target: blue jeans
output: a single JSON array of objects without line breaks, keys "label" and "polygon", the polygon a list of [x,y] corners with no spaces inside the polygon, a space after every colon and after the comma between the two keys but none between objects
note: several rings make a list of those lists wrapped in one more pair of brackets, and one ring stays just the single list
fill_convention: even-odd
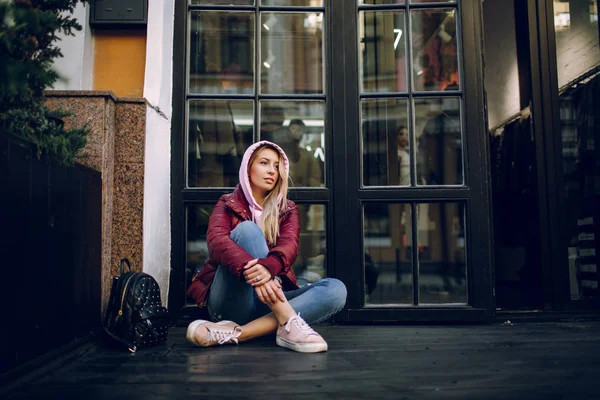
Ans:
[{"label": "blue jeans", "polygon": [[[207,305],[210,316],[213,321],[230,320],[242,325],[254,320],[271,312],[269,307],[260,301],[253,287],[233,274],[225,268],[219,267],[212,282],[208,296]],[[345,305],[347,293],[345,285],[341,281],[331,278],[326,278],[302,288],[285,292],[284,293],[291,306],[309,324],[325,321],[340,311]],[[246,221],[239,224],[230,234],[233,241],[243,248],[254,258],[263,258],[267,256],[269,250],[263,233],[255,222]]]}]

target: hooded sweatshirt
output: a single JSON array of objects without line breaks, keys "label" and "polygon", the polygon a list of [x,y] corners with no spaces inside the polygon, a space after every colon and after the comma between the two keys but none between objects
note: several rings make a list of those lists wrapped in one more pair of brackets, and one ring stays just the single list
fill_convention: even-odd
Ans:
[{"label": "hooded sweatshirt", "polygon": [[[283,167],[289,176],[289,161],[284,151],[277,145],[268,141],[259,141],[250,146],[245,152],[243,157],[239,171],[239,182],[245,197],[249,205],[252,219],[258,226],[262,228],[262,208],[256,201],[253,196],[250,184],[249,173],[249,160],[258,147],[264,144],[268,144],[277,150],[283,163]],[[283,203],[283,195],[281,192],[278,196],[278,200],[280,208],[283,209],[285,205]]]}]

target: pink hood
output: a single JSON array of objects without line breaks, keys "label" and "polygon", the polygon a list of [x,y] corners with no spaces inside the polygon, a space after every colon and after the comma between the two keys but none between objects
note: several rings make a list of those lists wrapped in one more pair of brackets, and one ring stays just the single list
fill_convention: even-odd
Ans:
[{"label": "pink hood", "polygon": [[[249,204],[252,216],[252,220],[258,225],[261,226],[262,207],[256,202],[252,194],[248,171],[248,164],[251,157],[258,147],[264,144],[268,144],[277,150],[283,161],[284,168],[289,176],[289,161],[283,149],[274,143],[267,141],[260,141],[253,144],[245,151],[239,171],[239,182],[245,197]],[[284,210],[286,205],[283,202],[283,196],[281,193],[278,198],[280,209]]]}]

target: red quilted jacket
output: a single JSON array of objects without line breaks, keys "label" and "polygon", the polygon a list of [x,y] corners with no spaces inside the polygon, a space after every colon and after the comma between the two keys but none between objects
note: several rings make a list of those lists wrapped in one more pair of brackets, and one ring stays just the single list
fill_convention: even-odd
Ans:
[{"label": "red quilted jacket", "polygon": [[[197,302],[198,306],[203,307],[211,284],[214,278],[218,266],[227,268],[238,276],[243,281],[243,268],[253,257],[230,239],[230,233],[239,223],[251,219],[249,205],[239,185],[237,185],[233,193],[221,196],[210,218],[207,234],[208,250],[210,257],[206,263],[193,279],[193,282],[188,289],[187,294]],[[293,201],[288,200],[288,210],[280,214],[280,226],[279,237],[275,246],[269,246],[269,252],[266,258],[259,259],[258,263],[264,265],[271,273],[272,277],[278,276],[281,278],[284,291],[298,289],[295,274],[291,268],[298,254],[299,230],[299,223],[297,207]]]}]

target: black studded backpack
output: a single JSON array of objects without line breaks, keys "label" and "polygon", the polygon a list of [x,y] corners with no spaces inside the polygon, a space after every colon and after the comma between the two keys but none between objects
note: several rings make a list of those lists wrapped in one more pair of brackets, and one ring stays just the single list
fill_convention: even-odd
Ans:
[{"label": "black studded backpack", "polygon": [[[131,271],[131,266],[128,259],[122,259],[120,263],[120,276],[113,277],[111,292],[103,323],[106,340],[108,344],[126,348],[133,353],[138,349],[158,344],[166,341],[170,324],[168,310],[162,306],[159,285],[153,277],[145,273]],[[129,271],[125,272],[125,264]]]}]

